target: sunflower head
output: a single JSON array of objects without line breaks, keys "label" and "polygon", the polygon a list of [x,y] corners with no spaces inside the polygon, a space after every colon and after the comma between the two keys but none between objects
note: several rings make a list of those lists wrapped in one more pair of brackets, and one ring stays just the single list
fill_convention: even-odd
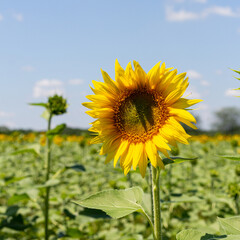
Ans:
[{"label": "sunflower head", "polygon": [[134,70],[130,62],[127,66],[125,71],[116,60],[115,69],[115,80],[111,79],[107,72],[102,71],[104,82],[99,82],[93,81],[94,88],[91,88],[94,94],[86,96],[90,101],[82,104],[91,110],[86,112],[91,116],[96,119],[89,130],[97,134],[91,143],[103,143],[100,153],[102,155],[106,155],[106,163],[113,160],[115,167],[119,159],[125,175],[131,168],[135,169],[139,167],[141,174],[144,178],[148,161],[155,167],[165,168],[158,152],[162,152],[165,156],[169,157],[167,150],[171,150],[169,145],[176,146],[176,142],[188,144],[187,140],[190,136],[186,133],[180,122],[181,122],[195,129],[197,127],[191,123],[196,123],[195,118],[186,109],[202,100],[190,100],[182,97],[188,85],[188,78],[186,78],[186,73],[177,74],[177,70],[165,67],[165,62],[161,66],[158,62],[147,74],[136,61],[133,62]]}]

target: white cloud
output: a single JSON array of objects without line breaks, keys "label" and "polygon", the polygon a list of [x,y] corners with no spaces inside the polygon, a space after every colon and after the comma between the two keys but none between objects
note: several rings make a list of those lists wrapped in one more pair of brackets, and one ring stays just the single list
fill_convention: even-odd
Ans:
[{"label": "white cloud", "polygon": [[240,92],[236,90],[230,89],[229,89],[225,91],[225,96],[232,96],[230,97],[234,96],[237,97],[235,96],[240,96]]},{"label": "white cloud", "polygon": [[211,15],[216,15],[228,17],[240,17],[240,12],[234,12],[231,7],[227,6],[226,7],[218,6],[214,6],[207,8],[206,8],[200,12],[195,12],[187,11],[183,9],[176,11],[171,7],[167,6],[166,9],[165,14],[166,12],[166,20],[169,21],[176,21],[178,22],[190,20],[202,19],[206,18]]},{"label": "white cloud", "polygon": [[[202,75],[198,72],[194,70],[189,70],[187,71],[187,75],[188,75],[190,79],[195,79],[200,80],[202,77]],[[205,86],[209,86],[210,84],[209,82],[205,80],[201,80],[200,83],[201,85]]]},{"label": "white cloud", "polygon": [[197,19],[198,17],[198,15],[196,13],[185,11],[186,10],[174,11],[175,10],[171,7],[167,7],[166,10],[166,20],[169,21],[178,21],[176,22],[183,21]]},{"label": "white cloud", "polygon": [[218,6],[212,6],[214,7],[206,8],[202,13],[202,17],[206,17],[212,14],[220,15],[221,16],[236,17],[239,15],[232,10],[231,7],[225,6],[227,7]]},{"label": "white cloud", "polygon": [[210,84],[208,81],[204,80],[203,80],[199,83],[204,86],[209,86]]},{"label": "white cloud", "polygon": [[67,82],[71,85],[80,85],[84,83],[84,80],[82,79],[72,79]]},{"label": "white cloud", "polygon": [[2,118],[6,117],[10,117],[14,116],[14,114],[9,112],[0,111],[0,117]]},{"label": "white cloud", "polygon": [[22,71],[27,72],[32,72],[36,69],[34,67],[30,65],[25,65],[27,66],[23,66],[21,69]]},{"label": "white cloud", "polygon": [[62,95],[64,94],[63,84],[61,81],[54,79],[43,79],[37,82],[36,81],[33,91],[33,97],[36,98],[46,97],[51,96],[55,94]]},{"label": "white cloud", "polygon": [[193,0],[194,2],[203,3],[207,3],[207,0]]},{"label": "white cloud", "polygon": [[13,18],[19,22],[22,22],[23,20],[23,15],[20,13],[15,13],[11,16],[13,16]]},{"label": "white cloud", "polygon": [[3,19],[3,15],[0,14],[0,21],[4,20]]},{"label": "white cloud", "polygon": [[191,80],[191,78],[194,79],[200,79],[201,78],[201,74],[194,70],[189,70],[188,69],[187,74]]}]

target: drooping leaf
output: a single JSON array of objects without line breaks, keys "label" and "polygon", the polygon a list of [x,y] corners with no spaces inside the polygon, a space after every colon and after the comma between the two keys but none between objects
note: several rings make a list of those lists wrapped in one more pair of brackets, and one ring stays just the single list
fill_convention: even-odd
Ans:
[{"label": "drooping leaf", "polygon": [[220,239],[229,240],[234,240],[232,237],[232,239],[227,237],[226,235],[219,236],[206,233],[198,231],[198,230],[191,229],[187,229],[182,231],[176,235],[176,240],[216,240]]},{"label": "drooping leaf", "polygon": [[102,218],[107,219],[105,218],[110,218],[104,211],[97,209],[84,208],[83,210],[78,213],[81,215],[82,215],[90,217],[97,219]]},{"label": "drooping leaf", "polygon": [[11,205],[13,206],[9,206],[6,211],[5,214],[5,215],[9,216],[13,216],[16,215],[19,208],[17,205]]},{"label": "drooping leaf", "polygon": [[45,103],[29,103],[29,105],[36,106],[41,106],[47,108],[47,104]]},{"label": "drooping leaf", "polygon": [[240,161],[240,155],[218,155],[218,157],[225,158],[231,160]]},{"label": "drooping leaf", "polygon": [[0,227],[1,228],[5,227],[19,231],[22,231],[31,226],[29,225],[31,224],[26,225],[25,223],[24,225],[24,220],[22,215],[20,214],[18,214],[13,216],[9,219],[5,219],[1,222]]},{"label": "drooping leaf", "polygon": [[197,157],[193,158],[176,157],[171,157],[171,159],[167,158],[162,159],[163,162],[165,166],[169,164],[176,164],[181,163],[187,161],[191,161],[199,159]]},{"label": "drooping leaf", "polygon": [[142,208],[141,204],[143,195],[143,191],[141,188],[137,187],[127,189],[123,190],[108,190],[100,192],[89,197],[81,201],[75,201],[73,202],[81,206],[89,208],[97,209],[101,210],[105,212],[110,216],[114,218],[120,218],[130,214],[137,211],[140,211]]},{"label": "drooping leaf", "polygon": [[46,135],[50,137],[50,136],[54,136],[61,133],[65,128],[66,126],[66,124],[59,124],[61,125],[57,125],[54,129],[52,129],[46,132]]},{"label": "drooping leaf", "polygon": [[11,155],[15,155],[27,153],[30,153],[36,156],[40,156],[40,145],[38,144],[32,144],[31,146],[30,144],[28,148],[21,149],[11,153]]},{"label": "drooping leaf", "polygon": [[226,234],[230,235],[231,234],[236,235],[240,235],[240,216],[234,216],[236,217],[222,218],[218,218],[218,220],[220,227],[220,231],[222,234]]},{"label": "drooping leaf", "polygon": [[44,187],[52,187],[57,185],[61,182],[60,181],[59,179],[49,179],[44,185]]},{"label": "drooping leaf", "polygon": [[66,169],[72,169],[78,172],[81,171],[86,171],[85,167],[83,165],[79,164],[73,164],[75,165],[67,166],[66,165]]},{"label": "drooping leaf", "polygon": [[8,201],[8,205],[11,205],[19,202],[20,201],[29,200],[29,196],[27,194],[23,193],[24,194],[16,194],[9,198]]},{"label": "drooping leaf", "polygon": [[47,120],[48,121],[50,117],[50,113],[48,109],[46,109],[41,115],[41,117]]},{"label": "drooping leaf", "polygon": [[65,215],[71,219],[75,219],[76,217],[76,215],[75,215],[68,210],[69,209],[64,208],[63,212],[64,212]]}]

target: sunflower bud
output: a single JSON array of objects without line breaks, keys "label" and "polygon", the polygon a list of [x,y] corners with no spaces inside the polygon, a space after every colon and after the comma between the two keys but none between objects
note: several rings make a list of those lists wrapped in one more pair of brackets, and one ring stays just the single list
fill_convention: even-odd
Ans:
[{"label": "sunflower bud", "polygon": [[65,99],[61,96],[59,96],[55,94],[53,97],[49,97],[48,100],[48,104],[47,102],[48,108],[51,114],[58,115],[60,115],[66,113],[67,106],[67,102],[66,99]]}]

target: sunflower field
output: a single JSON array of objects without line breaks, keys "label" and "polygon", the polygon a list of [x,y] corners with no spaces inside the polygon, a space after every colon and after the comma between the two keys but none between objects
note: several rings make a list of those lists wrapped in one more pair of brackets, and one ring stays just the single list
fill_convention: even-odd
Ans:
[{"label": "sunflower field", "polygon": [[[116,219],[112,218],[103,211],[97,209],[81,207],[74,203],[100,191],[109,189],[122,190],[138,186],[142,188],[144,193],[143,200],[147,210],[151,212],[149,177],[149,168],[147,169],[145,179],[141,177],[139,171],[130,171],[128,175],[124,176],[120,167],[113,168],[111,164],[104,164],[105,158],[99,155],[101,144],[89,145],[89,137],[83,136],[70,136],[56,135],[53,140],[52,149],[52,162],[51,177],[46,183],[44,174],[46,166],[45,157],[46,135],[32,133],[25,135],[15,133],[11,135],[0,134],[1,163],[0,184],[1,188],[0,195],[0,239],[44,239],[44,195],[46,187],[51,187],[51,193],[49,201],[49,233],[50,239],[68,239],[129,240],[152,239],[151,228],[148,222],[141,213],[135,212],[123,218]],[[176,159],[175,164],[167,165],[161,173],[161,198],[163,239],[183,239],[197,239],[199,233],[206,233],[204,239],[239,239],[240,229],[240,218],[236,217],[240,211],[239,201],[240,189],[240,166],[237,161],[226,159],[239,153],[240,135],[229,136],[219,135],[212,137],[206,135],[192,136],[189,145],[178,144],[178,148],[173,149],[170,153],[171,158],[177,155],[183,158],[196,159],[182,162]],[[196,229],[189,238],[181,238],[179,231],[182,235],[185,229]],[[106,199],[106,205],[110,199]],[[214,234],[219,238],[213,238]],[[118,206],[121,208],[121,201]]]}]

